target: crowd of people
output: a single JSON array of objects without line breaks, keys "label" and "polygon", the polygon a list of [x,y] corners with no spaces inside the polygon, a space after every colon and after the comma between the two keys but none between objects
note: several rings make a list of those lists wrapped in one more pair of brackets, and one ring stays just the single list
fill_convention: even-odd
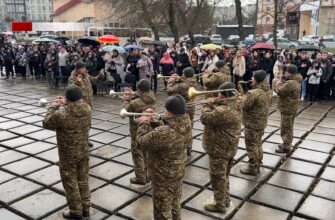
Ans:
[{"label": "crowd of people", "polygon": [[[299,72],[302,77],[300,98],[303,102],[307,97],[311,101],[325,100],[335,96],[335,56],[325,52],[316,51],[312,53],[305,51],[300,51],[296,53],[286,50],[276,53],[271,50],[258,50],[250,51],[246,48],[226,48],[211,50],[204,50],[197,47],[189,48],[184,44],[176,43],[165,47],[152,45],[144,45],[144,50],[133,49],[124,54],[120,54],[118,50],[107,52],[102,50],[103,45],[96,47],[77,44],[68,46],[52,44],[48,45],[1,45],[0,60],[0,66],[1,76],[7,79],[19,76],[39,79],[47,77],[49,88],[57,88],[60,82],[66,82],[78,61],[83,61],[86,65],[89,76],[96,76],[103,68],[107,74],[105,80],[115,82],[115,84],[126,83],[132,84],[135,90],[135,83],[142,79],[151,79],[151,89],[156,93],[158,86],[157,76],[160,72],[164,76],[169,76],[176,72],[180,76],[185,68],[192,67],[196,74],[213,70],[218,60],[223,60],[230,70],[232,82],[245,81],[250,80],[254,71],[263,70],[267,73],[267,79],[271,86],[273,80],[277,80],[282,76],[286,65],[291,64],[297,65]],[[198,77],[199,84],[203,85],[202,78]],[[93,86],[94,94],[97,94],[97,87]],[[164,91],[167,86],[167,80],[164,80]]]}]

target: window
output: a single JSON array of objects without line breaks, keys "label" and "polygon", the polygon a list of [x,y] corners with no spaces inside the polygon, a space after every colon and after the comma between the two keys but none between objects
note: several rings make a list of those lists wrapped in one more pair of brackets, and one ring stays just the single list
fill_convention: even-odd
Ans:
[{"label": "window", "polygon": [[267,7],[266,10],[269,11],[272,9],[269,7]]},{"label": "window", "polygon": [[267,16],[266,19],[267,22],[270,21],[270,17]]}]

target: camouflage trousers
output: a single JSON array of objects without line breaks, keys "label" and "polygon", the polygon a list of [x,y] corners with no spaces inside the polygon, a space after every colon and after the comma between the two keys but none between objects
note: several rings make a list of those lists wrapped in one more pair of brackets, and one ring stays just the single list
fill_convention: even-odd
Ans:
[{"label": "camouflage trousers", "polygon": [[[195,106],[191,106],[193,107],[188,107],[186,108],[186,112],[189,116],[191,121],[191,127],[193,130],[193,122],[195,111]],[[192,138],[192,132],[191,135],[189,142],[190,142],[187,146],[187,152],[191,152],[192,148],[192,143],[193,145]]]},{"label": "camouflage trousers", "polygon": [[72,213],[78,214],[82,214],[82,210],[88,210],[90,206],[90,198],[91,198],[89,186],[89,161],[88,157],[75,162],[67,162],[69,161],[63,162],[61,160],[59,166],[60,170],[60,174],[66,197],[69,208]]},{"label": "camouflage trousers", "polygon": [[146,167],[147,161],[147,153],[144,151],[138,148],[136,140],[137,130],[137,125],[130,125],[131,146],[132,159],[133,159],[135,175],[138,179],[139,178],[143,179],[147,177],[147,165]]},{"label": "camouflage trousers", "polygon": [[210,169],[210,176],[212,187],[214,194],[214,199],[216,203],[216,204],[220,205],[225,206],[230,203],[229,190],[229,176],[233,163],[233,158],[221,158],[210,156],[209,155]]},{"label": "camouflage trousers", "polygon": [[246,148],[248,154],[249,160],[249,165],[254,168],[256,168],[260,167],[263,158],[262,139],[263,133],[264,135],[264,130],[258,130],[247,128],[245,128],[244,132],[245,136],[245,140]]},{"label": "camouflage trousers", "polygon": [[289,114],[281,113],[281,135],[283,142],[283,148],[290,149],[292,144],[293,138],[293,128],[295,115],[293,114]]},{"label": "camouflage trousers", "polygon": [[181,218],[181,212],[180,203],[182,192],[182,181],[178,182],[172,185],[167,186],[163,186],[158,184],[153,183],[152,185],[153,193],[153,198],[154,218],[156,220],[180,220]]}]

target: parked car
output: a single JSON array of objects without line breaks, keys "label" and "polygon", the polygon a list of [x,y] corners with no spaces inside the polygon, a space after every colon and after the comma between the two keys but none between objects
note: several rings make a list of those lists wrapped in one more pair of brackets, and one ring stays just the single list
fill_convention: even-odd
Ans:
[{"label": "parked car", "polygon": [[221,35],[216,34],[212,34],[214,35],[211,35],[211,39],[213,44],[216,44],[221,45],[222,43],[222,39]]},{"label": "parked car", "polygon": [[[294,49],[298,46],[297,44],[290,41],[284,38],[277,38],[277,47],[280,49]],[[273,40],[273,38],[271,38],[271,39],[266,42],[268,43],[274,45]]]},{"label": "parked car", "polygon": [[305,45],[307,44],[312,45],[317,44],[319,41],[319,37],[317,36],[316,36],[309,35],[305,36],[298,40],[300,46],[301,45]]},{"label": "parked car", "polygon": [[243,41],[243,45],[247,47],[254,46],[252,45],[256,44],[256,41],[253,39],[247,38]]},{"label": "parked car", "polygon": [[[199,34],[195,34],[194,36],[195,42],[196,45],[200,46],[205,44],[209,44],[213,42],[212,41],[210,37],[208,36],[203,35]],[[185,42],[189,45],[191,44],[190,39],[191,38],[188,38],[183,41],[181,42]]]},{"label": "parked car", "polygon": [[233,45],[239,45],[240,37],[237,35],[229,35],[225,43]]},{"label": "parked car", "polygon": [[272,32],[268,32],[266,33],[265,33],[261,35],[262,41],[266,41],[272,38],[273,37],[273,33]]},{"label": "parked car", "polygon": [[320,47],[321,49],[328,48],[335,48],[335,37],[333,36],[324,36],[320,41]]}]

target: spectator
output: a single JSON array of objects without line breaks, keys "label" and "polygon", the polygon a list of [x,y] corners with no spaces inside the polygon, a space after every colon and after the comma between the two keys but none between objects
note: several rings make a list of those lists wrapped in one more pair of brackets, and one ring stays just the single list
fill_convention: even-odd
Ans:
[{"label": "spectator", "polygon": [[238,51],[237,49],[236,54],[236,55],[233,61],[233,81],[235,85],[236,88],[238,88],[237,86],[239,81],[242,81],[242,78],[246,71],[246,65],[244,57],[239,49]]},{"label": "spectator", "polygon": [[319,89],[319,99],[324,100],[328,99],[330,95],[330,91],[329,82],[330,78],[332,75],[332,64],[330,60],[328,58],[328,52],[322,52],[321,62],[322,74]]},{"label": "spectator", "polygon": [[271,81],[273,77],[273,69],[274,65],[272,57],[270,52],[266,52],[263,59],[261,61],[261,69],[265,71],[266,73],[266,79],[270,85],[270,86],[272,85]]},{"label": "spectator", "polygon": [[[174,72],[174,64],[173,60],[170,56],[169,53],[165,52],[163,55],[163,57],[160,61],[161,73],[162,71],[163,76],[171,76]],[[167,86],[167,81],[168,80],[164,79],[164,90],[166,90]]]},{"label": "spectator", "polygon": [[317,101],[319,85],[320,83],[320,79],[322,75],[322,69],[319,61],[318,60],[314,60],[311,66],[306,74],[306,77],[309,77],[309,81],[308,79],[309,85],[309,92],[310,102],[312,102]]},{"label": "spectator", "polygon": [[307,85],[308,80],[307,73],[309,70],[311,66],[311,62],[310,61],[307,57],[306,51],[302,51],[300,54],[300,58],[296,60],[296,65],[301,76],[302,76],[301,87],[301,95],[300,100],[303,101],[304,101],[305,97],[306,97]]},{"label": "spectator", "polygon": [[188,67],[190,66],[189,57],[184,48],[182,47],[180,50],[180,52],[177,58],[177,72],[180,77],[183,73],[183,70]]},{"label": "spectator", "polygon": [[151,78],[154,71],[153,70],[153,66],[152,62],[147,56],[145,52],[141,52],[141,59],[138,61],[137,66],[138,70],[139,68],[139,79],[146,79],[150,78],[149,82],[151,82]]}]

